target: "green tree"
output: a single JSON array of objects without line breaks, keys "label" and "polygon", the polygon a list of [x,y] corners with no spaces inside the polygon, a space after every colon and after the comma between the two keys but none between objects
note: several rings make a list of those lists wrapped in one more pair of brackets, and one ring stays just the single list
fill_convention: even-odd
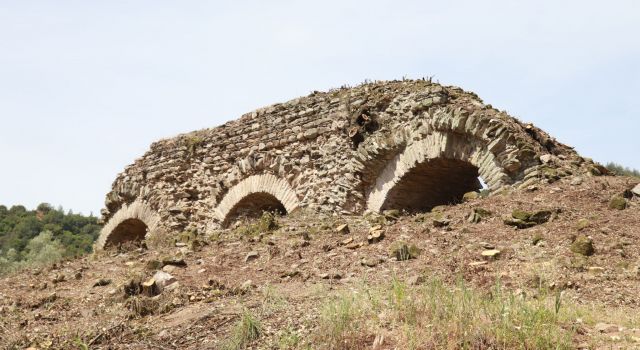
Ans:
[{"label": "green tree", "polygon": [[55,262],[61,260],[64,255],[65,249],[59,241],[53,239],[52,233],[48,231],[44,231],[29,241],[26,247],[26,252],[25,259],[27,263],[34,265],[43,265]]},{"label": "green tree", "polygon": [[606,166],[606,168],[615,173],[619,175],[629,176],[636,177],[640,177],[640,171],[618,164],[614,162],[609,162]]}]

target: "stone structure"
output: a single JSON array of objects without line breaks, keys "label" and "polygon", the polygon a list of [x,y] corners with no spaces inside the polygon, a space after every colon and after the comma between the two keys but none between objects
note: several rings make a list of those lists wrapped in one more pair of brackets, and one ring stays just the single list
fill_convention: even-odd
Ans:
[{"label": "stone structure", "polygon": [[554,181],[564,176],[586,172],[597,173],[604,170],[530,124],[524,124],[512,117],[485,104],[474,94],[455,87],[447,87],[424,80],[367,83],[357,87],[336,89],[325,93],[315,92],[308,96],[260,109],[215,128],[202,130],[155,142],[148,152],[118,175],[106,200],[106,208],[102,213],[105,226],[95,248],[152,235],[172,235],[188,230],[203,232],[226,225],[239,215],[274,209],[286,213],[302,207],[317,211],[349,215],[392,208],[413,211],[427,210],[436,205],[454,203],[466,192],[481,189],[481,178],[491,192],[506,187],[522,188],[540,181]]}]

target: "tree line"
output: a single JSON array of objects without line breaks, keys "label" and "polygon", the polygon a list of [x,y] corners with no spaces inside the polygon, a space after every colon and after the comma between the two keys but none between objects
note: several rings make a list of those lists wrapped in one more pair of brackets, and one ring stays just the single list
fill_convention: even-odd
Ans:
[{"label": "tree line", "polygon": [[64,259],[78,256],[91,252],[93,243],[97,239],[101,227],[98,223],[98,219],[92,215],[86,216],[69,211],[65,213],[62,207],[55,208],[47,203],[42,203],[34,210],[29,210],[21,205],[16,205],[9,208],[0,204],[0,274],[12,271],[27,266],[41,265]]}]

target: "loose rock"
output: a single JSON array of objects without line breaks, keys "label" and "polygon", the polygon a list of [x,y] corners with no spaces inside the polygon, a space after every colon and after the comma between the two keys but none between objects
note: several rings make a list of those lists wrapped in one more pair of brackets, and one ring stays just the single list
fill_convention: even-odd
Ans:
[{"label": "loose rock", "polygon": [[350,230],[348,224],[342,224],[336,227],[336,231],[337,233],[346,234],[350,233]]},{"label": "loose rock", "polygon": [[618,210],[622,210],[626,209],[627,205],[627,203],[626,199],[618,195],[614,195],[611,199],[609,203],[609,208],[611,209]]},{"label": "loose rock", "polygon": [[579,235],[574,241],[571,245],[570,250],[575,253],[585,256],[592,256],[595,252],[591,238],[584,235]]}]

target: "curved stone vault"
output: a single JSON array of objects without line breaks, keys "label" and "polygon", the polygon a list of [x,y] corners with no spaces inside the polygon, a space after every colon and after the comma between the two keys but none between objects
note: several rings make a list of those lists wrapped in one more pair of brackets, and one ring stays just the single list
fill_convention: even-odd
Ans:
[{"label": "curved stone vault", "polygon": [[465,192],[480,189],[480,177],[492,191],[507,187],[522,188],[541,181],[555,181],[561,177],[579,173],[597,173],[603,169],[532,125],[524,123],[482,102],[476,95],[456,87],[442,86],[424,79],[367,83],[356,87],[320,92],[253,111],[215,128],[196,131],[153,143],[149,151],[118,175],[106,200],[102,214],[105,225],[96,244],[97,250],[130,239],[140,239],[154,235],[171,235],[186,231],[204,232],[224,226],[236,217],[268,210],[276,210],[288,213],[302,207],[317,211],[346,215],[388,209],[423,211],[437,205],[455,203]]}]

